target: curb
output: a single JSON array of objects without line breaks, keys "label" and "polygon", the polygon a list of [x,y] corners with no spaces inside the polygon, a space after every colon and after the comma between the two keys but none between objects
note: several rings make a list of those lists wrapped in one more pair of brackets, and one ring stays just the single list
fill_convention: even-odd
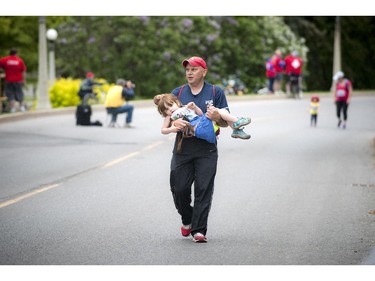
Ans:
[{"label": "curb", "polygon": [[[75,114],[76,110],[76,106],[71,106],[73,107],[69,107],[50,109],[40,109],[23,112],[8,113],[0,115],[0,123],[3,123],[28,119],[32,118],[36,118],[46,116],[54,115]],[[153,106],[153,102],[150,100],[142,100],[138,101],[133,101],[132,104],[137,107],[149,107]],[[100,104],[91,105],[93,111],[105,111],[104,105]]]},{"label": "curb", "polygon": [[[3,123],[27,119],[41,117],[49,115],[54,115],[75,114],[76,106],[61,108],[51,109],[40,109],[24,112],[8,113],[0,115],[0,123]],[[288,98],[284,94],[279,96],[273,95],[262,95],[250,94],[252,95],[235,96],[227,95],[228,102],[238,102],[244,100],[267,100],[284,99]],[[135,100],[131,103],[136,107],[140,108],[145,107],[153,107],[154,105],[152,99],[147,100]],[[354,92],[353,95],[356,96],[363,96],[374,95],[375,91],[361,91],[359,92]],[[327,92],[323,92],[321,93],[304,93],[304,96],[309,96],[313,94],[318,95],[321,97],[328,97],[332,95],[331,93]],[[104,111],[105,109],[103,104],[97,105],[92,105],[93,111]]]},{"label": "curb", "polygon": [[[0,124],[3,123],[41,117],[46,116],[54,115],[75,114],[76,110],[76,106],[72,106],[70,107],[59,108],[51,109],[39,109],[23,112],[8,113],[0,115]],[[243,96],[227,96],[228,102],[235,101],[247,100],[252,99],[266,99],[285,98],[281,96],[261,96],[245,95]],[[135,100],[131,102],[136,108],[149,107],[155,106],[152,99],[147,100]],[[105,108],[103,104],[95,104],[91,106],[93,111],[105,111]]]}]

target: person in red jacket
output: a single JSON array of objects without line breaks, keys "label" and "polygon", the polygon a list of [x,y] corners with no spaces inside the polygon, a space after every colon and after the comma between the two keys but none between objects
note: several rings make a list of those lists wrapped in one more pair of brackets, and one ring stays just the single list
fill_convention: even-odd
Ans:
[{"label": "person in red jacket", "polygon": [[276,75],[276,72],[274,66],[272,62],[272,58],[268,59],[265,65],[266,71],[266,75],[268,82],[267,86],[268,88],[268,94],[273,94],[274,92],[274,83]]},{"label": "person in red jacket", "polygon": [[302,86],[302,72],[303,60],[299,57],[299,53],[297,51],[293,51],[292,53],[285,58],[285,73],[287,77],[286,87],[287,93],[289,96],[291,92],[291,85],[292,83],[296,83],[296,93],[300,98]]},{"label": "person in red jacket", "polygon": [[279,95],[283,93],[282,90],[282,84],[283,76],[285,65],[285,63],[282,57],[282,53],[280,49],[276,49],[275,53],[272,57],[272,61],[276,74],[274,82],[274,91],[276,95]]},{"label": "person in red jacket", "polygon": [[15,101],[19,102],[21,111],[25,111],[25,108],[23,104],[24,94],[22,89],[25,79],[26,66],[23,60],[17,54],[17,50],[11,48],[9,55],[0,59],[0,68],[4,69],[5,73],[5,93],[8,99],[10,108],[10,112],[16,112]]}]

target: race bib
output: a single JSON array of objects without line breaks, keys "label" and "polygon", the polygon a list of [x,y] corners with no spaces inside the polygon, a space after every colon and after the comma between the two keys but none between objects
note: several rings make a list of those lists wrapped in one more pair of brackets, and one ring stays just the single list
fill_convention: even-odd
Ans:
[{"label": "race bib", "polygon": [[194,120],[197,115],[194,110],[192,110],[188,108],[186,106],[181,108],[180,108],[173,112],[172,116],[171,114],[171,119],[174,121],[181,118],[185,117],[186,119],[190,121]]},{"label": "race bib", "polygon": [[338,90],[337,91],[337,97],[345,97],[346,95],[346,91],[342,89]]},{"label": "race bib", "polygon": [[176,119],[182,118],[186,115],[187,111],[187,108],[185,107],[181,107],[183,108],[180,108],[173,112],[172,116],[171,114],[171,119],[174,120],[178,120]]}]

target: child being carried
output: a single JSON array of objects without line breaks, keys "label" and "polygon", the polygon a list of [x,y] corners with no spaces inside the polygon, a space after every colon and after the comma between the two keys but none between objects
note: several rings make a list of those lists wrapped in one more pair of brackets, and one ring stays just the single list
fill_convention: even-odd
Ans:
[{"label": "child being carried", "polygon": [[[154,102],[157,106],[158,112],[165,118],[161,130],[162,134],[168,134],[174,132],[178,132],[178,128],[174,127],[172,121],[182,118],[190,123],[190,128],[191,134],[198,138],[203,139],[211,143],[216,143],[216,132],[219,127],[203,113],[201,109],[193,102],[191,102],[184,106],[180,102],[174,94],[161,94],[154,97]],[[232,135],[233,138],[250,139],[251,136],[244,132],[243,127],[247,125],[251,122],[251,119],[246,117],[240,117],[238,118],[232,115],[225,109],[217,109],[222,119],[226,121],[233,130]]]}]

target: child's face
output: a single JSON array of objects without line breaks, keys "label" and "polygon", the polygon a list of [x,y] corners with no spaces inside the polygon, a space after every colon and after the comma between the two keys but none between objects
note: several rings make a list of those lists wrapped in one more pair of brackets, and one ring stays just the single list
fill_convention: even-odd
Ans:
[{"label": "child's face", "polygon": [[179,107],[176,103],[173,103],[171,107],[167,107],[166,111],[165,113],[170,116],[171,116],[174,111],[180,108]]}]

